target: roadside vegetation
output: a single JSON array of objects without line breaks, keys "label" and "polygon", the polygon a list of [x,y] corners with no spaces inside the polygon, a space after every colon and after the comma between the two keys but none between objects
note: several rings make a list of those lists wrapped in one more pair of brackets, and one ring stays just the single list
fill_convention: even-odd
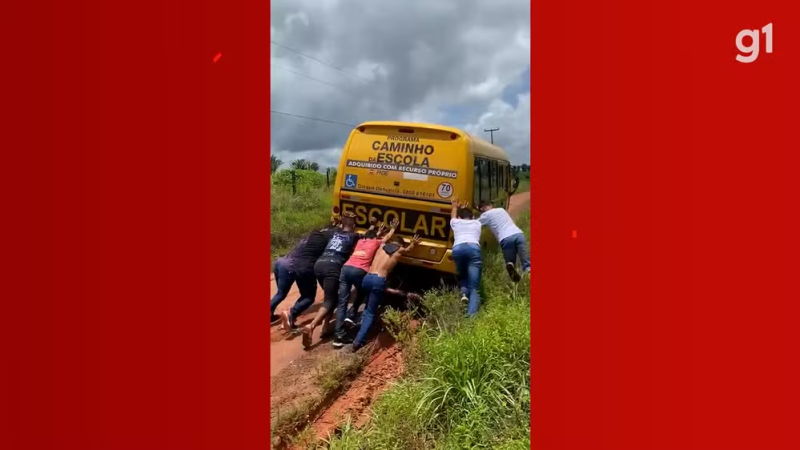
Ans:
[{"label": "roadside vegetation", "polygon": [[327,187],[326,175],[312,170],[299,170],[285,169],[272,174],[271,183],[270,222],[271,244],[271,257],[272,261],[288,252],[301,239],[311,230],[325,226],[329,221],[332,204],[332,189]]}]

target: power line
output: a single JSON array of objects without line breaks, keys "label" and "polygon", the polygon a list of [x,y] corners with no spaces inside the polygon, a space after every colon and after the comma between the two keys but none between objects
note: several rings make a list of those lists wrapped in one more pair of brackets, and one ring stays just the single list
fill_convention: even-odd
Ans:
[{"label": "power line", "polygon": [[279,111],[271,110],[271,113],[287,116],[305,119],[309,120],[322,122],[339,125],[345,126],[351,128],[355,128],[357,125],[333,121],[331,120],[317,118],[311,117],[295,114]]},{"label": "power line", "polygon": [[370,82],[370,81],[358,75],[348,71],[340,67],[325,61],[319,59],[294,49],[273,40],[271,40],[271,43],[278,46],[297,54],[332,68],[346,74],[360,79],[363,81]]},{"label": "power line", "polygon": [[301,76],[318,82],[341,90],[344,92],[351,93],[353,92],[342,87],[328,82],[296,71],[280,66],[276,64],[272,63],[273,66],[279,69]]}]

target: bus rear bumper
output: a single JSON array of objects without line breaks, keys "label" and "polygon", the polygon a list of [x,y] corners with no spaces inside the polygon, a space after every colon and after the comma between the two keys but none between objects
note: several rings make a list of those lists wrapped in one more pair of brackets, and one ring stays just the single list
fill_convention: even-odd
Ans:
[{"label": "bus rear bumper", "polygon": [[456,274],[455,264],[452,259],[452,250],[448,249],[441,261],[437,262],[427,261],[414,258],[402,258],[401,262],[408,265],[426,268],[449,274]]}]

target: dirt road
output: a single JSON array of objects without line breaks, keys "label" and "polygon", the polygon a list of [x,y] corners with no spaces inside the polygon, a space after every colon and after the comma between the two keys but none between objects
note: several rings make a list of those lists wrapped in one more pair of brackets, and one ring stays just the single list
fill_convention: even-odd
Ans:
[{"label": "dirt road", "polygon": [[523,192],[512,196],[509,207],[508,211],[511,216],[516,216],[530,206],[530,192]]}]

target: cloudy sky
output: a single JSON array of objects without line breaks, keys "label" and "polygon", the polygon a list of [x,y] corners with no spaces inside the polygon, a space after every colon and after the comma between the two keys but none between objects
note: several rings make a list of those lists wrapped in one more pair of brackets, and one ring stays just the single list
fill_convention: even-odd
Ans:
[{"label": "cloudy sky", "polygon": [[[529,163],[529,131],[530,101],[529,88],[530,52],[529,0],[273,0],[271,24],[271,110],[348,124],[374,120],[394,120],[436,123],[455,126],[489,140],[485,128],[501,128],[495,135],[495,143],[505,148],[514,164]],[[350,129],[346,126],[272,113],[272,152],[284,160],[284,167],[297,157],[317,161],[322,168],[336,166]]]}]

